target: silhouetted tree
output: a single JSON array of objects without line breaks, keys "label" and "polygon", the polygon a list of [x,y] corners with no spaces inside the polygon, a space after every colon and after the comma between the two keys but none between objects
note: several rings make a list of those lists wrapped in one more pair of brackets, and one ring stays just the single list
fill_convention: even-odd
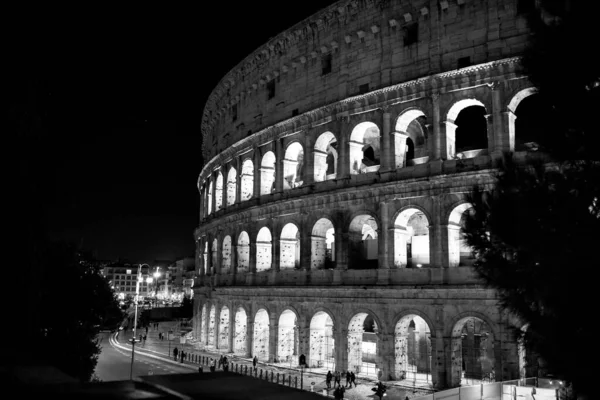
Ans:
[{"label": "silhouetted tree", "polygon": [[184,295],[182,300],[181,307],[181,317],[186,318],[191,318],[193,315],[193,299],[188,295]]},{"label": "silhouetted tree", "polygon": [[476,188],[470,197],[475,212],[467,216],[464,232],[467,242],[474,249],[477,259],[474,268],[487,285],[497,289],[502,306],[518,317],[526,329],[520,332],[526,351],[538,355],[543,361],[548,373],[572,383],[573,396],[591,395],[598,353],[593,330],[591,306],[597,304],[596,281],[592,277],[599,265],[597,249],[600,244],[600,181],[599,152],[600,134],[595,116],[600,110],[600,66],[596,52],[586,47],[589,40],[600,37],[595,19],[597,2],[559,1],[541,1],[541,8],[531,10],[528,20],[534,35],[522,64],[545,103],[550,105],[548,130],[539,138],[543,155],[525,164],[516,163],[508,153],[492,188]]}]

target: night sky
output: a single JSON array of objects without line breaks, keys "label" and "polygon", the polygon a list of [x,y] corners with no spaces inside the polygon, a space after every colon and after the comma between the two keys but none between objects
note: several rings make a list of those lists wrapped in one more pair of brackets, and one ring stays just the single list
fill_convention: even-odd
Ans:
[{"label": "night sky", "polygon": [[113,260],[119,257],[134,262],[174,259],[194,255],[193,231],[198,224],[199,197],[195,183],[202,167],[200,126],[203,107],[210,92],[227,72],[256,48],[272,37],[332,2],[324,0],[296,2],[289,8],[285,2],[199,2],[186,8],[164,3],[155,8],[125,9],[91,9],[39,10],[27,16],[14,34],[18,49],[35,68],[11,82],[22,104],[34,98],[35,110],[42,121],[43,134],[26,139],[42,154],[34,163],[35,155],[24,157],[39,173],[47,233],[51,238],[68,239],[94,251],[98,259]]}]

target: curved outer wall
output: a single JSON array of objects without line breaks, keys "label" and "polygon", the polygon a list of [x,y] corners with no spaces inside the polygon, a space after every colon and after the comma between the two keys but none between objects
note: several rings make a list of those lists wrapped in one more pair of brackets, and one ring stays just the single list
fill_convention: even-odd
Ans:
[{"label": "curved outer wall", "polygon": [[[494,169],[503,151],[515,151],[516,109],[522,100],[536,92],[521,71],[518,56],[525,47],[527,36],[524,18],[517,13],[516,0],[451,2],[424,1],[339,1],[277,36],[250,55],[224,77],[207,101],[202,126],[206,164],[197,180],[200,195],[200,223],[194,234],[197,245],[194,328],[202,346],[252,355],[259,337],[254,328],[264,330],[264,360],[280,361],[289,313],[295,315],[295,354],[305,354],[310,361],[314,317],[324,311],[331,317],[335,350],[331,356],[337,370],[360,369],[353,353],[354,317],[368,313],[376,323],[376,356],[372,361],[382,379],[403,380],[406,367],[399,359],[407,316],[425,322],[430,354],[429,374],[435,388],[459,386],[461,381],[462,334],[472,338],[473,326],[484,324],[493,343],[489,354],[496,381],[514,379],[520,376],[518,347],[510,335],[511,318],[498,310],[496,294],[478,283],[459,238],[461,215],[469,209],[464,196],[476,184],[491,185]],[[479,111],[481,138],[465,147],[463,119],[474,107]],[[516,155],[522,159],[536,155],[523,151]],[[259,322],[258,314],[269,317]]]}]

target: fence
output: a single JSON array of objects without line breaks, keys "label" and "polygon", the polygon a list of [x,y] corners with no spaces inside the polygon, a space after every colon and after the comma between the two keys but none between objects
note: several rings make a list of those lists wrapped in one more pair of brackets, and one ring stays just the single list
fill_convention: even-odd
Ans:
[{"label": "fence", "polygon": [[460,387],[438,392],[417,398],[416,400],[518,400],[527,400],[532,399],[532,394],[536,400],[559,400],[559,389],[555,387],[548,387],[536,378],[527,378],[518,380],[481,384],[477,385]]}]

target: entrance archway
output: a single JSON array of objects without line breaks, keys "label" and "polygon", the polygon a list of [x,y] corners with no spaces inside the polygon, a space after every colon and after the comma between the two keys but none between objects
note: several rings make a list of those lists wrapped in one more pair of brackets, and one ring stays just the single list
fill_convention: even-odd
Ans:
[{"label": "entrance archway", "polygon": [[270,326],[268,313],[265,309],[261,309],[255,314],[253,337],[253,356],[255,356],[261,361],[268,361],[270,356],[269,351],[269,330]]},{"label": "entrance archway", "polygon": [[256,271],[258,272],[267,270],[271,268],[272,256],[272,237],[270,231],[267,227],[264,227],[259,230],[257,237],[256,246]]},{"label": "entrance archway", "polygon": [[246,201],[253,197],[253,193],[254,171],[254,167],[253,163],[250,159],[246,159],[242,165],[241,180],[241,201]]},{"label": "entrance archway", "polygon": [[396,380],[406,380],[421,384],[426,383],[432,384],[431,368],[432,364],[431,355],[431,331],[424,319],[416,315],[406,315],[397,322],[395,329],[395,363],[394,376]]},{"label": "entrance archway", "polygon": [[311,269],[332,269],[335,265],[335,246],[334,227],[332,222],[326,218],[320,218],[313,227],[311,238]]},{"label": "entrance archway", "polygon": [[298,347],[299,343],[297,321],[297,317],[295,313],[289,309],[284,311],[279,318],[278,344],[277,351],[277,362],[282,363],[288,363],[292,366],[296,366],[297,364]]},{"label": "entrance archway", "polygon": [[350,145],[349,159],[350,163],[350,174],[357,174],[378,171],[380,166],[380,131],[376,124],[367,121],[358,124],[354,128],[351,134],[349,145]]},{"label": "entrance archway", "polygon": [[231,206],[231,205],[235,204],[237,187],[236,188],[237,172],[234,167],[231,167],[228,173],[227,178],[227,206]]},{"label": "entrance archway", "polygon": [[292,223],[288,223],[283,227],[280,238],[280,270],[298,268],[300,265],[300,237],[298,227]]},{"label": "entrance archway", "polygon": [[424,267],[429,266],[430,260],[429,222],[423,212],[415,208],[410,208],[403,211],[397,216],[394,226],[394,264],[396,268],[411,267]]},{"label": "entrance archway", "polygon": [[238,243],[237,250],[238,254],[237,261],[237,273],[243,273],[248,272],[249,268],[249,236],[246,231],[242,231],[238,238]]},{"label": "entrance archway", "polygon": [[218,346],[219,350],[223,350],[228,351],[229,349],[229,328],[230,330],[229,321],[229,309],[227,306],[223,306],[220,313],[219,324],[219,337]]},{"label": "entrance archway", "polygon": [[323,368],[329,371],[335,371],[335,340],[333,336],[333,322],[331,317],[327,312],[319,311],[312,318],[310,323],[309,352],[309,358],[310,368]]},{"label": "entrance archway", "polygon": [[451,341],[452,345],[451,383],[453,387],[461,385],[472,385],[484,382],[495,382],[495,372],[494,339],[493,333],[487,323],[481,319],[476,317],[465,317],[458,321],[453,328]]},{"label": "entrance archway", "polygon": [[260,194],[261,196],[270,194],[274,191],[275,172],[276,155],[271,151],[268,151],[270,152],[265,153],[262,159],[260,171],[261,175],[260,188]]},{"label": "entrance archway", "polygon": [[378,373],[377,362],[377,352],[378,342],[377,338],[378,328],[373,316],[367,313],[357,313],[350,321],[348,328],[348,369],[358,374],[376,378]]},{"label": "entrance archway", "polygon": [[303,163],[304,153],[302,145],[298,142],[294,142],[288,146],[285,152],[285,156],[283,162],[283,189],[287,190],[303,185]]},{"label": "entrance archway", "polygon": [[236,312],[235,317],[234,330],[233,351],[236,355],[243,356],[247,356],[247,315],[245,311],[242,307],[239,307]]},{"label": "entrance archway", "polygon": [[334,134],[331,132],[325,132],[317,138],[314,149],[314,181],[319,182],[336,178],[338,153],[336,149],[337,147],[337,141]]}]

